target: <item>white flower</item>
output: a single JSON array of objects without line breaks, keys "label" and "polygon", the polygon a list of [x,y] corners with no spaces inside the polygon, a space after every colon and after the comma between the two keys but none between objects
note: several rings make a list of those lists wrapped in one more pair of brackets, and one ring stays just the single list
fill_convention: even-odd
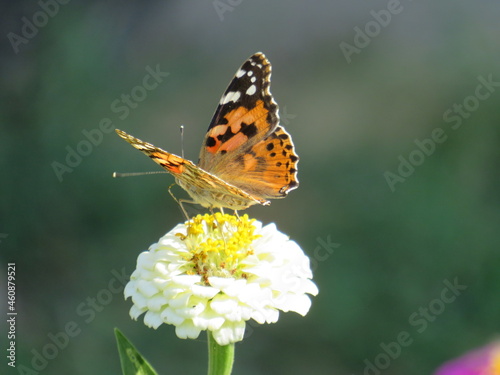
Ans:
[{"label": "white flower", "polygon": [[278,319],[280,311],[294,311],[302,315],[307,314],[312,302],[307,294],[316,295],[319,291],[313,282],[308,258],[296,243],[277,230],[273,223],[263,227],[261,222],[248,219],[247,215],[239,217],[217,213],[213,215],[198,216],[184,224],[179,224],[138,257],[137,266],[124,290],[125,298],[131,297],[133,302],[130,314],[134,320],[144,313],[144,324],[155,329],[163,323],[176,325],[176,333],[179,338],[197,338],[201,330],[210,330],[219,345],[225,345],[243,340],[246,320],[252,319],[259,323],[275,323]]}]

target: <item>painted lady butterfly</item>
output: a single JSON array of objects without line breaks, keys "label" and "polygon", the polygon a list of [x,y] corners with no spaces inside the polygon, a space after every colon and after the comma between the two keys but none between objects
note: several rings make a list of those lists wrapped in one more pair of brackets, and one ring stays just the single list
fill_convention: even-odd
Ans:
[{"label": "painted lady butterfly", "polygon": [[254,204],[269,205],[268,199],[284,198],[288,192],[298,187],[297,172],[298,157],[295,153],[291,137],[279,123],[278,107],[270,92],[271,65],[263,53],[256,53],[247,60],[236,73],[221,99],[210,124],[200,152],[198,165],[181,157],[167,152],[117,129],[118,135],[159,164],[176,178],[176,183],[188,192],[194,202],[208,208],[228,208],[236,210],[245,209]]}]

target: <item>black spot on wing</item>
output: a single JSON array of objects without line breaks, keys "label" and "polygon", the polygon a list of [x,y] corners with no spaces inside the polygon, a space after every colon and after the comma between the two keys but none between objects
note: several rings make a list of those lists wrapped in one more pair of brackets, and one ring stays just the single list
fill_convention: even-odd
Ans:
[{"label": "black spot on wing", "polygon": [[248,138],[252,138],[253,137],[257,134],[258,130],[255,124],[254,123],[248,124],[242,123],[241,125],[242,127],[240,131]]},{"label": "black spot on wing", "polygon": [[285,140],[289,138],[289,135],[286,133],[282,133],[277,136],[281,139]]},{"label": "black spot on wing", "polygon": [[210,148],[215,146],[216,145],[216,141],[215,138],[211,137],[208,137],[206,141],[206,147],[209,147]]},{"label": "black spot on wing", "polygon": [[[274,129],[279,122],[278,111],[278,106],[274,101],[270,92],[271,64],[264,55],[260,53],[256,53],[246,60],[237,72],[239,76],[235,75],[223,95],[223,98],[229,92],[240,92],[240,97],[235,101],[230,101],[225,104],[219,104],[210,124],[208,129],[221,124],[228,124],[224,117],[236,108],[243,107],[249,110],[255,108],[257,101],[261,99],[264,103],[264,108],[268,111],[266,120]],[[253,86],[255,86],[255,90],[247,91]],[[251,95],[246,93],[251,91],[256,91]]]},{"label": "black spot on wing", "polygon": [[232,138],[235,134],[235,132],[234,134],[229,126],[226,130],[226,132],[217,136],[217,139],[222,143],[226,142],[227,141]]}]

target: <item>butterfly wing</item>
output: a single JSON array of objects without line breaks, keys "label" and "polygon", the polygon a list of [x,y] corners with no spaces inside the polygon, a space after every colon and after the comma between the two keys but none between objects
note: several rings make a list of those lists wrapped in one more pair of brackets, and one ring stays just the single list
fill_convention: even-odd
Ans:
[{"label": "butterfly wing", "polygon": [[234,209],[243,209],[253,204],[259,204],[266,205],[270,203],[264,199],[259,199],[235,187],[228,184],[220,178],[209,173],[200,168],[190,161],[181,157],[163,150],[149,143],[143,141],[130,135],[123,131],[116,129],[117,134],[129,143],[135,148],[141,151],[170,173],[175,176],[177,183],[188,192],[192,199],[197,203],[205,207],[226,207]]},{"label": "butterfly wing", "polygon": [[[283,127],[278,126],[275,131],[261,141],[252,146],[248,152],[237,156],[234,160],[232,160],[226,169],[232,175],[237,175],[230,182],[253,196],[268,199],[284,198],[288,192],[298,187],[297,172],[297,167],[298,157],[294,152],[293,144],[290,135],[285,131]],[[224,173],[219,176],[226,181],[230,177]]]},{"label": "butterfly wing", "polygon": [[116,133],[122,138],[132,145],[132,146],[141,151],[166,170],[176,177],[180,176],[188,168],[191,166],[197,167],[192,162],[188,160],[167,152],[151,144],[134,137],[119,129],[115,129]]},{"label": "butterfly wing", "polygon": [[254,196],[265,199],[272,198],[282,198],[291,190],[298,186],[297,173],[298,156],[294,153],[294,147],[290,136],[279,124],[278,107],[270,92],[271,65],[262,53],[256,53],[247,60],[236,73],[221,99],[206,134],[200,154],[199,166],[210,173]]}]

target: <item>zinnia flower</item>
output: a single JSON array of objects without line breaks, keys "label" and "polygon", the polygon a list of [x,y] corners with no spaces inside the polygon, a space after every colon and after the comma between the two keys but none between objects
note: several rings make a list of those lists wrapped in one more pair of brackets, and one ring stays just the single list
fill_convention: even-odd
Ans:
[{"label": "zinnia flower", "polygon": [[441,366],[435,373],[435,375],[500,375],[500,341],[496,341],[486,346],[467,353],[463,356],[448,362]]},{"label": "zinnia flower", "polygon": [[295,242],[277,230],[274,224],[264,226],[258,221],[248,219],[247,215],[238,218],[227,214],[217,213],[213,215],[199,215],[184,224],[179,224],[138,257],[137,267],[124,291],[126,298],[131,297],[133,302],[130,314],[134,320],[144,313],[144,324],[155,329],[163,323],[175,325],[178,338],[197,338],[202,330],[209,330],[219,345],[226,345],[243,340],[246,321],[252,319],[261,324],[277,322],[280,310],[284,312],[294,311],[302,315],[307,314],[312,302],[307,294],[315,295],[319,292],[312,280],[309,259]]}]

